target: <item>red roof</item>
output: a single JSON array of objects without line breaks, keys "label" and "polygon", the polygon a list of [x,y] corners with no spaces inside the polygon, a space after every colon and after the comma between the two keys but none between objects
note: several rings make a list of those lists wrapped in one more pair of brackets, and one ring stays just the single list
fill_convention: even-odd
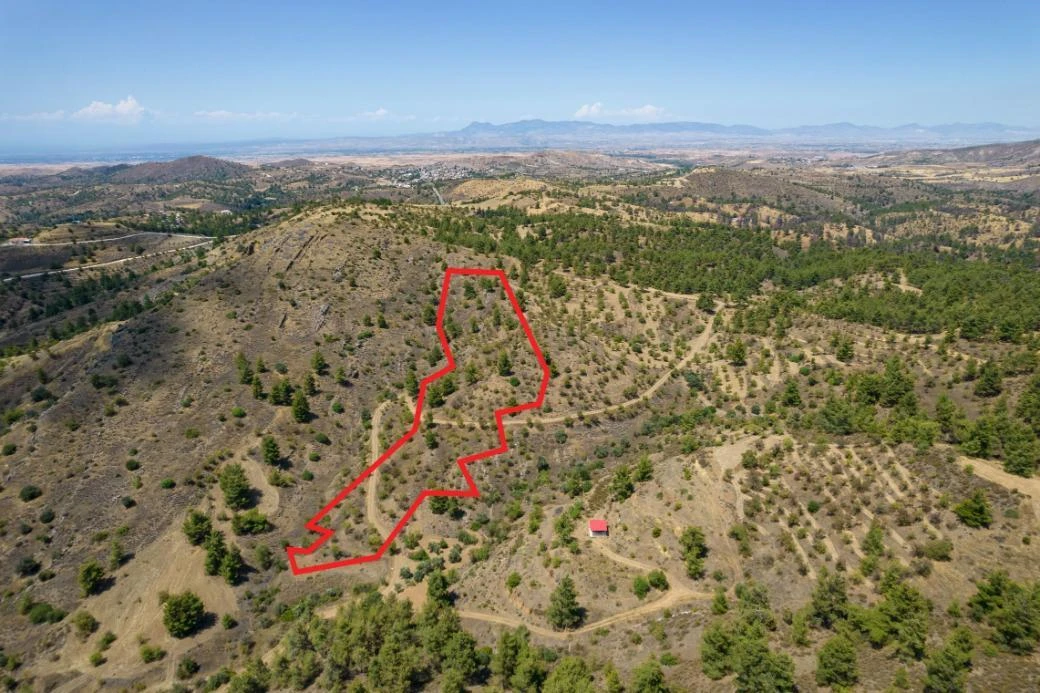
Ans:
[{"label": "red roof", "polygon": [[608,532],[608,522],[604,519],[590,519],[588,523],[589,531],[596,532]]}]

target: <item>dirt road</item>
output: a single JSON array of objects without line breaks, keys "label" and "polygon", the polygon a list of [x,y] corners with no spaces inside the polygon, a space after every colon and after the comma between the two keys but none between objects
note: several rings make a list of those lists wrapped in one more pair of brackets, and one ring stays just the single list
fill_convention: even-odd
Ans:
[{"label": "dirt road", "polygon": [[[532,424],[556,424],[579,418],[586,418],[616,412],[647,401],[672,379],[675,373],[689,365],[697,355],[705,348],[713,333],[713,321],[709,320],[701,334],[696,337],[691,344],[689,353],[680,360],[674,367],[670,368],[645,390],[634,398],[619,403],[585,411],[564,413],[546,417],[516,416],[504,420],[503,424],[508,427]],[[432,420],[439,425],[457,425],[479,427],[481,423],[473,421],[436,418]],[[409,398],[409,406],[414,407],[414,402]]]},{"label": "dirt road", "polygon": [[[378,512],[378,487],[380,476],[380,468],[376,468],[369,477],[366,487],[366,516],[369,523],[377,529],[381,536],[386,537],[390,535],[392,528],[384,524]],[[380,442],[381,421],[384,413],[392,402],[388,400],[379,405],[376,409],[371,420],[370,451],[372,463],[382,454]]]},{"label": "dirt road", "polygon": [[165,250],[99,263],[64,269],[43,271],[12,276],[3,279],[4,282],[10,282],[19,279],[29,279],[48,275],[69,273],[128,263],[137,260],[151,258],[173,253],[177,253],[211,244],[215,240],[211,238],[205,241],[174,249]]},{"label": "dirt road", "polygon": [[1025,478],[1006,472],[991,461],[976,458],[958,457],[958,464],[972,466],[974,475],[1010,490],[1015,490],[1030,497],[1034,512],[1036,517],[1040,518],[1040,478]]},{"label": "dirt road", "polygon": [[577,629],[569,631],[556,631],[529,623],[515,617],[464,610],[458,612],[461,619],[492,623],[514,628],[522,625],[533,633],[549,638],[564,639],[593,632],[598,629],[650,614],[688,602],[710,600],[715,596],[710,593],[696,592],[674,587],[658,600],[630,609],[600,620],[586,624]]}]

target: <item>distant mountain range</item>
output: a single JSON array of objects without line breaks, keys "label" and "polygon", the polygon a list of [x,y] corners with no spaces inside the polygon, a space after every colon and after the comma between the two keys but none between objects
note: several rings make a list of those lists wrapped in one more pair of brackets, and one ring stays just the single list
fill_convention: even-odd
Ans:
[{"label": "distant mountain range", "polygon": [[821,144],[850,144],[931,143],[948,145],[1014,141],[1040,136],[1040,128],[1023,128],[994,123],[957,123],[929,126],[913,123],[890,128],[858,125],[846,122],[776,129],[767,129],[745,124],[729,125],[686,121],[624,125],[615,125],[578,121],[525,120],[501,125],[475,122],[460,130],[444,135],[465,142],[512,140],[549,145],[561,142],[638,144],[649,140],[661,145],[668,142],[733,141]]},{"label": "distant mountain range", "polygon": [[188,153],[227,157],[278,157],[405,152],[486,151],[508,151],[546,149],[629,151],[676,148],[710,148],[771,147],[793,149],[838,149],[874,153],[891,150],[965,146],[1026,140],[1040,137],[1040,127],[1016,127],[995,123],[957,123],[927,126],[914,123],[890,128],[852,124],[847,122],[776,129],[767,129],[744,124],[730,125],[688,121],[618,125],[581,121],[550,121],[533,119],[501,124],[474,122],[460,130],[381,137],[350,137],[304,140],[270,140],[192,145],[181,144],[116,151],[52,153],[46,156],[19,155],[5,156],[0,151],[0,160],[17,162],[59,160],[129,161],[172,159]]}]

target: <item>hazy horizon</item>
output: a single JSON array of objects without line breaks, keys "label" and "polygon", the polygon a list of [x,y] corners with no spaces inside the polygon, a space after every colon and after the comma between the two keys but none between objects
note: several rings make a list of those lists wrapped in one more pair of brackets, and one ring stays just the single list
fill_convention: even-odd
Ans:
[{"label": "hazy horizon", "polygon": [[[301,9],[272,2],[149,6],[109,0],[92,6],[0,3],[0,57],[7,68],[0,76],[0,147],[7,149],[101,148],[279,139],[394,135],[454,131],[473,121],[505,123],[527,119],[596,121],[616,124],[692,121],[776,128],[845,122],[876,126],[992,122],[1033,129],[1040,111],[1040,46],[1035,38],[1040,12],[1035,3],[1009,2],[983,7],[960,3],[874,3],[870,7],[808,3],[785,7],[755,2],[703,7],[650,2],[626,9],[593,5],[501,7],[426,6],[410,2],[390,8],[352,7],[331,4]],[[40,35],[46,35],[48,50],[40,51]]]}]

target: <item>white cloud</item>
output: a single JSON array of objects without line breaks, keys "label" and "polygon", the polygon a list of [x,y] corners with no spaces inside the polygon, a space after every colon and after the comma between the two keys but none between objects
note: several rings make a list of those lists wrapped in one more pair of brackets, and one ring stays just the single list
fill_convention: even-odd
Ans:
[{"label": "white cloud", "polygon": [[583,104],[574,114],[574,118],[578,119],[597,118],[610,118],[626,120],[658,120],[669,115],[668,111],[664,108],[649,104],[637,107],[614,109],[606,108],[602,102],[596,102],[591,104]]},{"label": "white cloud", "polygon": [[76,111],[71,115],[71,119],[88,121],[124,124],[137,124],[145,114],[146,110],[132,95],[128,97],[113,104],[100,101],[93,101],[87,106]]},{"label": "white cloud", "polygon": [[267,112],[260,111],[252,112],[237,112],[225,110],[203,110],[192,113],[196,117],[211,121],[223,122],[238,121],[253,121],[292,120],[298,117],[297,113]]},{"label": "white cloud", "polygon": [[619,112],[622,115],[639,118],[644,118],[654,120],[660,118],[666,114],[666,109],[649,104],[637,108],[623,109]]},{"label": "white cloud", "polygon": [[584,104],[575,112],[573,117],[578,119],[598,117],[604,114],[603,105],[601,102],[596,102],[592,104]]},{"label": "white cloud", "polygon": [[368,111],[363,111],[347,116],[336,116],[327,118],[328,122],[336,123],[347,122],[367,121],[372,122],[403,122],[416,120],[416,116],[412,115],[398,114],[384,107],[379,107],[374,110]]},{"label": "white cloud", "polygon": [[364,111],[358,114],[357,117],[370,120],[382,120],[391,115],[389,110],[382,107],[380,107],[373,111]]}]

